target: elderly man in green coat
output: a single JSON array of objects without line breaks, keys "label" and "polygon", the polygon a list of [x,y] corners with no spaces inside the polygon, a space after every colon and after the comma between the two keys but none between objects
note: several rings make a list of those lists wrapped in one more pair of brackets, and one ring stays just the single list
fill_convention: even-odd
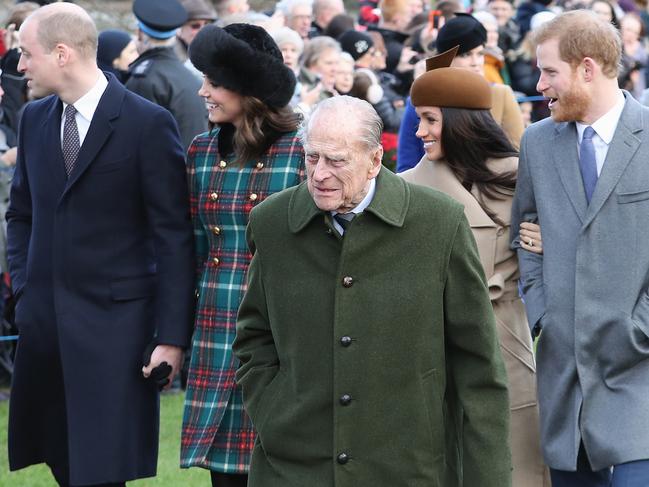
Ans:
[{"label": "elderly man in green coat", "polygon": [[410,184],[381,168],[380,119],[369,103],[342,95],[320,103],[303,129],[308,182],[270,197],[252,211],[248,228],[249,247],[254,254],[248,276],[248,289],[240,308],[234,351],[242,363],[236,377],[243,389],[244,404],[258,432],[249,473],[249,487],[506,487],[512,484],[508,433],[508,402],[505,373],[500,355],[492,310],[476,246],[461,206],[434,190]]}]

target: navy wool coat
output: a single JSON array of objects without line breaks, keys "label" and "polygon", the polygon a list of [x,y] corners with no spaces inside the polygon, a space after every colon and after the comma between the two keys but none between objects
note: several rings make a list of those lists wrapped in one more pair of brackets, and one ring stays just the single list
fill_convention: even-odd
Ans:
[{"label": "navy wool coat", "polygon": [[20,127],[18,159],[8,212],[8,259],[13,286],[18,297],[15,320],[20,332],[11,396],[9,427],[9,458],[12,471],[40,461],[59,466],[69,462],[69,480],[72,485],[114,482],[155,475],[158,439],[158,395],[155,387],[143,379],[141,371],[143,351],[156,332],[161,343],[187,347],[191,332],[194,275],[192,238],[183,156],[176,125],[169,112],[129,92],[110,74],[109,84],[100,101],[70,178],[66,177],[61,149],[62,101],[54,95],[26,106]]}]

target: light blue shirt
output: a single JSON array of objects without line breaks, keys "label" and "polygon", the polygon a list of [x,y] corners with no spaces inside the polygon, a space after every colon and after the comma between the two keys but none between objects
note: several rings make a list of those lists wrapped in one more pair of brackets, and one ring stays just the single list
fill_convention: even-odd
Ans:
[{"label": "light blue shirt", "polygon": [[[598,178],[600,176],[607,155],[608,149],[614,135],[622,112],[625,104],[625,99],[621,90],[618,90],[615,105],[610,110],[591,125],[595,133],[592,140],[595,152]],[[589,126],[576,121],[576,126],[578,133],[578,153],[583,136],[584,131]]]}]

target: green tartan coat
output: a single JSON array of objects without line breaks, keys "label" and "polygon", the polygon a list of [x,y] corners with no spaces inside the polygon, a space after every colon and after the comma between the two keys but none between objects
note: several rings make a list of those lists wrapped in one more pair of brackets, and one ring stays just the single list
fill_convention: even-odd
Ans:
[{"label": "green tartan coat", "polygon": [[197,466],[228,473],[247,473],[256,434],[250,421],[244,411],[240,388],[236,387],[234,378],[238,363],[230,348],[235,335],[236,317],[240,301],[245,290],[245,278],[251,256],[246,244],[245,231],[250,211],[271,194],[297,184],[304,179],[304,151],[296,132],[289,132],[279,137],[258,160],[250,162],[242,167],[229,163],[227,158],[218,151],[219,129],[195,137],[188,152],[187,168],[190,191],[190,204],[195,237],[197,264],[197,306],[181,439],[181,467]]},{"label": "green tartan coat", "polygon": [[258,432],[249,473],[249,487],[451,487],[455,486],[506,487],[511,485],[511,466],[508,439],[508,398],[505,372],[500,354],[492,308],[476,246],[461,205],[433,190],[407,183],[383,168],[377,178],[376,193],[369,207],[352,221],[342,239],[333,228],[330,215],[316,208],[305,183],[272,196],[252,211],[247,235],[253,256],[248,277],[248,289],[240,306],[234,350],[241,362],[236,379],[243,389],[244,404]]}]

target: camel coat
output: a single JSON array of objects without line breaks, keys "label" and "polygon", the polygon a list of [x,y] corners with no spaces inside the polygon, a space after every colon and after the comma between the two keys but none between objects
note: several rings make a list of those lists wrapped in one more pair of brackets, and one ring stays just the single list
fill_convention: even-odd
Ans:
[{"label": "camel coat", "polygon": [[[497,123],[505,132],[510,140],[516,148],[519,148],[521,139],[524,129],[524,125],[521,111],[512,90],[509,86],[502,84],[491,84],[492,98],[492,106],[490,111],[494,119]],[[511,200],[506,206],[511,207]]]},{"label": "camel coat", "polygon": [[[501,349],[509,380],[511,423],[510,437],[512,449],[513,475],[513,487],[542,487],[547,474],[540,452],[539,426],[534,359],[531,338],[523,304],[518,294],[517,285],[519,274],[516,253],[509,248],[509,225],[513,193],[504,200],[484,198],[484,202],[507,226],[502,226],[490,218],[478,203],[479,193],[475,187],[471,192],[465,189],[445,163],[437,161],[432,162],[424,157],[416,167],[400,174],[406,181],[434,188],[445,193],[464,205],[464,211],[476,240],[481,261],[488,281],[489,293],[496,317]],[[518,162],[516,157],[488,160],[489,167],[496,172],[516,171]]]}]

